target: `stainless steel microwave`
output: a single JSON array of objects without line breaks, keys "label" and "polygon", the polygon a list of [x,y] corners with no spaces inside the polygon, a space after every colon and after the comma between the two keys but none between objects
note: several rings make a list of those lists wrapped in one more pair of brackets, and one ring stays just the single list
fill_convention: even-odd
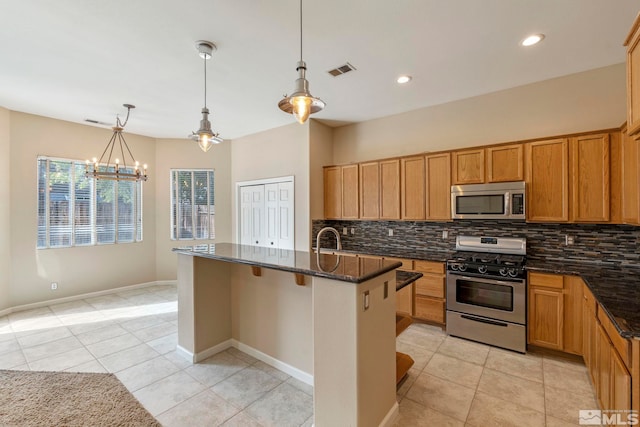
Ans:
[{"label": "stainless steel microwave", "polygon": [[494,219],[517,220],[525,220],[525,181],[509,182],[483,184],[455,185],[451,187],[451,206],[453,219]]}]

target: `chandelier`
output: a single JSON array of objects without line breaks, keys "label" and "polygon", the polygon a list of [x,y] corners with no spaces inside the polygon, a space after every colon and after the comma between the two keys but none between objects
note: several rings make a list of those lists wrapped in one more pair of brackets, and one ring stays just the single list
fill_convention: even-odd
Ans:
[{"label": "chandelier", "polygon": [[[85,176],[89,178],[120,181],[147,181],[147,164],[143,165],[142,172],[140,168],[139,162],[135,160],[122,133],[128,121],[130,110],[136,107],[130,104],[123,104],[127,109],[127,115],[123,124],[117,114],[116,125],[112,128],[113,134],[99,159],[94,157],[91,163],[86,159]],[[111,161],[115,151],[117,156],[118,146],[120,153],[120,157],[115,157],[113,163]],[[103,161],[106,155],[106,165]]]},{"label": "chandelier", "polygon": [[306,78],[306,64],[303,60],[302,49],[302,0],[300,0],[300,60],[298,61],[296,70],[300,74],[295,83],[295,88],[293,93],[289,96],[285,95],[283,99],[278,103],[278,107],[286,113],[292,113],[298,122],[302,124],[308,119],[309,115],[320,111],[325,107],[325,103],[321,99],[313,97],[309,91],[309,83]]},{"label": "chandelier", "polygon": [[206,81],[206,61],[211,58],[213,52],[217,49],[215,44],[208,41],[201,40],[196,42],[196,47],[199,53],[199,55],[204,61],[204,107],[201,111],[202,115],[202,119],[200,122],[200,127],[197,132],[193,132],[190,138],[195,141],[197,141],[202,151],[206,152],[211,148],[212,144],[217,144],[223,141],[223,139],[219,137],[219,133],[213,133],[211,127],[211,123],[208,118],[210,112],[206,104],[206,96],[207,92]]}]

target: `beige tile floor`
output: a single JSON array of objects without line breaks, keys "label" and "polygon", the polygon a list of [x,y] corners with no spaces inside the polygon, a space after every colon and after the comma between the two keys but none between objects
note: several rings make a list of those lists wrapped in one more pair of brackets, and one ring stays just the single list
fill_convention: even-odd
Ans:
[{"label": "beige tile floor", "polygon": [[[193,366],[176,353],[177,307],[175,286],[154,286],[14,313],[0,318],[0,369],[9,369],[93,372],[113,372],[150,412],[165,426],[311,426],[313,422],[312,388],[307,385],[236,349],[229,349]],[[522,355],[447,336],[438,328],[421,324],[413,324],[397,338],[398,350],[410,354],[416,362],[398,391],[400,414],[395,426],[568,426],[577,424],[578,410],[597,408],[584,364],[544,354]]]}]

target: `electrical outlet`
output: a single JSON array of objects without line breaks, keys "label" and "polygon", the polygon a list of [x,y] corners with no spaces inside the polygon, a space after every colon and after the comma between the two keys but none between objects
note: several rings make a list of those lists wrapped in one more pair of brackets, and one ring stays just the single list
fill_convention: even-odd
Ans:
[{"label": "electrical outlet", "polygon": [[355,233],[355,229],[353,228],[351,228],[351,235],[354,235]]},{"label": "electrical outlet", "polygon": [[565,245],[573,245],[574,243],[574,236],[566,235],[565,236]]},{"label": "electrical outlet", "polygon": [[442,233],[442,239],[447,239],[448,237],[448,230],[443,230]]},{"label": "electrical outlet", "polygon": [[393,236],[394,234],[393,229],[388,229],[388,236]]},{"label": "electrical outlet", "polygon": [[348,234],[347,227],[343,227],[343,235],[347,235]]},{"label": "electrical outlet", "polygon": [[52,282],[51,285],[51,290],[57,290],[58,288],[58,283],[56,282]]}]

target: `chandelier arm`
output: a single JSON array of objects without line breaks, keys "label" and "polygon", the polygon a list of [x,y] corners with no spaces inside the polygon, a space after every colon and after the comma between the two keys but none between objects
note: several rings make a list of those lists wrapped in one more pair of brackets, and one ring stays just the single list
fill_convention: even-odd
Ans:
[{"label": "chandelier arm", "polygon": [[111,163],[111,159],[115,143],[115,139],[117,136],[118,132],[115,132],[110,141],[110,148],[109,155],[107,161],[107,171],[110,163]]},{"label": "chandelier arm", "polygon": [[[104,157],[107,151],[110,147],[112,148],[113,147],[113,143],[116,136],[115,133],[111,136],[111,137],[108,143],[98,161],[98,163],[102,163]],[[109,160],[111,156],[111,154],[110,153],[109,156]]]},{"label": "chandelier arm", "polygon": [[[126,156],[123,149],[123,137],[121,133],[119,133],[118,136],[118,141],[121,153],[123,164],[123,166],[126,170]],[[126,141],[125,144],[126,146]]]}]

